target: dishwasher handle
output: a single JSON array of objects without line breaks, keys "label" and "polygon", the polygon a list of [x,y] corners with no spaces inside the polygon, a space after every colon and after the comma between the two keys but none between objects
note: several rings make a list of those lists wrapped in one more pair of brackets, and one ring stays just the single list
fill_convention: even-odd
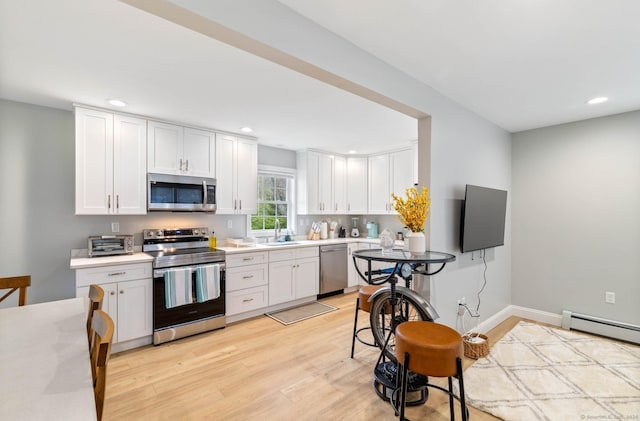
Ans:
[{"label": "dishwasher handle", "polygon": [[325,246],[321,246],[319,251],[322,253],[327,252],[347,251],[347,245],[345,244],[337,244],[339,245]]}]

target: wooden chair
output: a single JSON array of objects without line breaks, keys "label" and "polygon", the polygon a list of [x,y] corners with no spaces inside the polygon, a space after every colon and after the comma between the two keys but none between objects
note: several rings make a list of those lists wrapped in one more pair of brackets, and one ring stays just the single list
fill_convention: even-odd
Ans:
[{"label": "wooden chair", "polygon": [[0,302],[1,302],[14,292],[19,289],[19,298],[18,305],[22,306],[26,305],[26,297],[27,289],[31,284],[31,278],[28,274],[24,276],[8,277],[0,278],[0,290],[5,289],[12,289],[0,298]]},{"label": "wooden chair", "polygon": [[92,321],[93,315],[95,310],[102,309],[102,305],[104,297],[104,290],[97,285],[93,284],[90,285],[89,294],[90,303],[88,312],[87,323],[87,331],[89,348],[91,348],[91,344],[93,337]]},{"label": "wooden chair", "polygon": [[111,346],[114,330],[114,322],[107,313],[102,310],[98,309],[93,312],[92,325],[92,329],[94,333],[91,350],[91,361],[97,417],[98,421],[102,418],[105,394],[107,366],[111,351]]}]

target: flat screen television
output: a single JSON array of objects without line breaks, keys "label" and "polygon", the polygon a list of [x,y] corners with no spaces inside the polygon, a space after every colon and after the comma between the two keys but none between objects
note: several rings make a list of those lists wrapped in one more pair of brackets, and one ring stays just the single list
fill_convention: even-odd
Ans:
[{"label": "flat screen television", "polygon": [[466,185],[465,198],[462,206],[460,234],[461,252],[467,252],[500,246],[504,245],[504,239],[507,197],[507,191],[471,185]]}]

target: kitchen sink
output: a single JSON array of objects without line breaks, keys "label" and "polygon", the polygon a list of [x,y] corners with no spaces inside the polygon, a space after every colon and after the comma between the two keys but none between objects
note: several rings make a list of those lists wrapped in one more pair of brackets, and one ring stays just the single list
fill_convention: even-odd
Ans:
[{"label": "kitchen sink", "polygon": [[300,243],[293,241],[287,241],[285,242],[279,242],[265,243],[261,245],[272,247],[275,246],[280,246],[295,245]]}]

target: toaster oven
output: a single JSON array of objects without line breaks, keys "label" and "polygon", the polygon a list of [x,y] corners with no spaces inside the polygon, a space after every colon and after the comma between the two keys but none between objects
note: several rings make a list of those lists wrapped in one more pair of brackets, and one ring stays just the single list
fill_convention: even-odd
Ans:
[{"label": "toaster oven", "polygon": [[94,257],[107,256],[129,254],[133,254],[134,244],[134,240],[132,235],[104,235],[102,236],[90,236],[88,239],[88,257]]}]

